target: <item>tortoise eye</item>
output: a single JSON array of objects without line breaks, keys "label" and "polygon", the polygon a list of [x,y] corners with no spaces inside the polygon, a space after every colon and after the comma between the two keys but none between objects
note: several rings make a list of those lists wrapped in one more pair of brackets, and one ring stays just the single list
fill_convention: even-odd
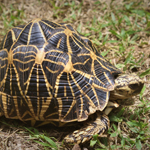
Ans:
[{"label": "tortoise eye", "polygon": [[118,74],[114,74],[114,79],[116,79],[119,75]]},{"label": "tortoise eye", "polygon": [[136,83],[134,84],[129,84],[129,86],[128,87],[132,89],[136,89],[139,85]]}]

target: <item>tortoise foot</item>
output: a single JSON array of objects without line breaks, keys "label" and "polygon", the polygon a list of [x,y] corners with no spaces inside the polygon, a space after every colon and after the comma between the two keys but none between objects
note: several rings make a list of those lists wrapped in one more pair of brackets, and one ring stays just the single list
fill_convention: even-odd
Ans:
[{"label": "tortoise foot", "polygon": [[109,125],[109,120],[107,116],[105,115],[103,115],[98,117],[97,116],[96,120],[86,124],[84,127],[80,129],[75,131],[71,134],[67,135],[64,139],[64,142],[67,143],[76,143],[78,144],[83,143],[89,140],[94,136],[92,135],[98,134],[100,136],[108,129]]}]

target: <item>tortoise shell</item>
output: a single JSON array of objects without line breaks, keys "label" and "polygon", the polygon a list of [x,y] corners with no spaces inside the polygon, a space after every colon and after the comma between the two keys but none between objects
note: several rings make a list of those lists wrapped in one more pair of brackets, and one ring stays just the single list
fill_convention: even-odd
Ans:
[{"label": "tortoise shell", "polygon": [[7,33],[3,41],[0,52],[0,107],[0,115],[3,115],[8,118],[19,119],[22,121],[30,121],[34,120],[39,121],[71,122],[76,121],[83,121],[87,119],[89,115],[94,113],[98,110],[103,111],[107,104],[109,99],[109,92],[114,89],[114,76],[122,72],[112,65],[98,53],[92,42],[87,38],[80,35],[71,25],[51,22],[52,21],[38,19],[34,19],[26,25],[14,27]]}]

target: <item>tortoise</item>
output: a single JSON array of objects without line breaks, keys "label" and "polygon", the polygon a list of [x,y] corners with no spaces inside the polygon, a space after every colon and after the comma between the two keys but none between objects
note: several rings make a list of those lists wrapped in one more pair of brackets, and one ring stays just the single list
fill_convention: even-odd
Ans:
[{"label": "tortoise", "polygon": [[[41,125],[49,123],[59,126],[63,126],[70,122],[85,122],[84,126],[65,137],[64,140],[67,143],[83,143],[91,139],[94,134],[102,135],[109,127],[110,122],[108,116],[108,115],[112,109],[119,106],[116,102],[116,100],[120,102],[124,99],[139,94],[142,88],[144,83],[136,74],[125,74],[114,66],[111,63],[101,56],[93,44],[88,38],[81,35],[69,24],[61,23],[57,23],[50,21],[37,18],[24,25],[20,25],[9,30],[3,40],[0,50],[0,116],[4,116],[7,118],[18,119],[24,122],[29,122],[33,125],[35,125],[37,121],[41,121]],[[97,117],[93,120],[87,121],[92,114]]]}]

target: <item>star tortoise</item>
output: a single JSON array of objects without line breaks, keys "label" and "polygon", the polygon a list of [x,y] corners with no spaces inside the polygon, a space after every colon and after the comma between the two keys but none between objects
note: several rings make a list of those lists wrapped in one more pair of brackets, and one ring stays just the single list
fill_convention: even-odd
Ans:
[{"label": "star tortoise", "polygon": [[[0,50],[0,116],[5,116],[6,118],[19,119],[24,122],[31,122],[32,126],[38,121],[43,121],[41,125],[49,123],[55,124],[61,126],[69,122],[81,122],[85,121],[85,126],[80,129],[75,131],[64,138],[65,142],[82,143],[91,139],[94,134],[98,134],[100,135],[108,129],[109,125],[109,120],[107,116],[114,107],[119,107],[115,100],[122,100],[135,95],[139,93],[143,86],[143,82],[136,74],[122,74],[122,72],[101,56],[89,39],[81,35],[70,25],[62,23],[57,23],[46,20],[39,19],[35,19],[24,25],[20,25],[9,30],[3,40]],[[86,121],[93,113],[97,119],[87,122]]]}]

